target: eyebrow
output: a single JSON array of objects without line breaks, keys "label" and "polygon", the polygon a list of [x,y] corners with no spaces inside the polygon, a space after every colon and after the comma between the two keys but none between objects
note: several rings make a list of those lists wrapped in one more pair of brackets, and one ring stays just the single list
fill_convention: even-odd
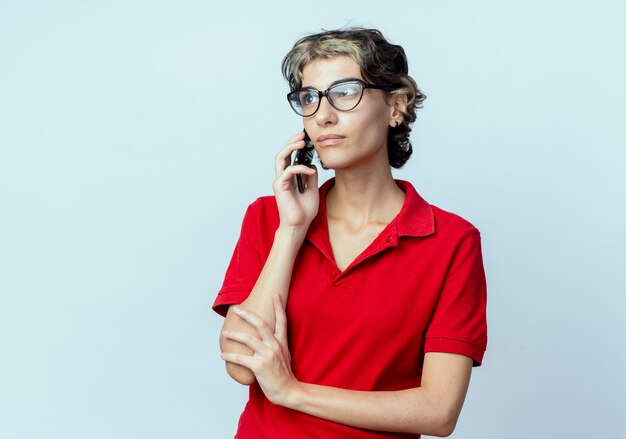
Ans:
[{"label": "eyebrow", "polygon": [[[355,80],[362,81],[363,81],[363,79],[355,77],[347,77],[349,78],[344,78],[336,80],[329,84],[327,88],[330,88],[335,85],[339,83],[341,83]],[[301,88],[301,89],[305,90],[317,90],[315,87],[311,86],[306,86]]]}]

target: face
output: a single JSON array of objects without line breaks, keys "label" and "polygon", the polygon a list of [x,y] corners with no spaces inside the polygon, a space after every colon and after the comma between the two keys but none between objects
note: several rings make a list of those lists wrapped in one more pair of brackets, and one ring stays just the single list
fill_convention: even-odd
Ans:
[{"label": "face", "polygon": [[[324,165],[335,170],[384,161],[388,163],[386,142],[388,130],[398,120],[398,113],[392,104],[387,103],[384,91],[375,89],[365,89],[362,100],[354,109],[347,111],[340,111],[332,107],[326,98],[322,98],[318,110],[314,115],[303,118],[304,127],[312,140]],[[302,87],[313,87],[323,92],[335,81],[347,78],[358,78],[368,82],[361,75],[359,65],[349,57],[340,56],[328,59],[315,59],[303,67]],[[329,135],[339,138],[324,140],[321,137]]]}]

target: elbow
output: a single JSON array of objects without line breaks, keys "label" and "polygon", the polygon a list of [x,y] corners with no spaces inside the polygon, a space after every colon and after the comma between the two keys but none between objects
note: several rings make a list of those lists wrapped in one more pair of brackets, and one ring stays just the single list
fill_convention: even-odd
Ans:
[{"label": "elbow", "polygon": [[445,424],[441,425],[437,433],[438,434],[433,434],[434,436],[441,437],[449,437],[453,432],[455,428],[455,423],[451,424]]},{"label": "elbow", "polygon": [[420,425],[416,425],[411,432],[414,433],[436,437],[449,437],[455,430],[459,415],[458,411],[439,408],[433,412],[426,423],[420,421]]},{"label": "elbow", "polygon": [[[228,375],[234,380],[243,385],[248,386],[256,381],[256,377],[250,369],[240,365],[226,361],[225,364]],[[242,348],[235,343],[228,340],[221,335],[219,341],[221,352],[228,352],[243,353]],[[244,353],[250,353],[248,352],[243,352]]]},{"label": "elbow", "polygon": [[453,432],[455,428],[455,423],[442,423],[437,425],[432,425],[431,429],[417,429],[411,432],[435,437],[449,437]]},{"label": "elbow", "polygon": [[434,427],[433,431],[428,434],[438,437],[448,437],[454,432],[457,422],[458,418],[458,414],[450,414],[441,417],[438,421]]},{"label": "elbow", "polygon": [[255,375],[248,368],[235,364],[226,362],[226,368],[227,372],[231,378],[237,382],[243,385],[248,386],[252,384],[256,381]]}]

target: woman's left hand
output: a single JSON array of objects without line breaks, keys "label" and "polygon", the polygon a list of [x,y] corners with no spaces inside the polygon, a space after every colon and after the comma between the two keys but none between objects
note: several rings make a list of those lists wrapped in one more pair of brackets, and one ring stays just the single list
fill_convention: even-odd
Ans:
[{"label": "woman's left hand", "polygon": [[259,335],[260,339],[253,335],[238,331],[223,331],[224,337],[246,345],[253,351],[253,355],[247,355],[231,353],[222,353],[221,356],[223,360],[246,367],[252,371],[265,395],[272,403],[279,405],[286,405],[290,394],[299,382],[294,375],[291,368],[291,357],[288,349],[286,312],[279,295],[275,293],[273,297],[276,324],[273,332],[266,321],[254,313],[238,307],[233,308],[235,313],[254,327]]}]

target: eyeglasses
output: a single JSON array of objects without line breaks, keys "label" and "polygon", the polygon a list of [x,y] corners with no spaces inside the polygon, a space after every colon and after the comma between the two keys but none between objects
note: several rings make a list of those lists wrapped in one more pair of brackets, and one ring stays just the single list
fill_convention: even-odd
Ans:
[{"label": "eyeglasses", "polygon": [[287,98],[292,109],[299,115],[305,117],[309,117],[316,113],[319,108],[322,96],[326,96],[331,106],[340,111],[349,111],[355,108],[361,102],[365,88],[389,90],[394,87],[371,84],[369,84],[359,79],[349,79],[333,85],[323,92],[311,87],[305,88],[288,93]]}]

